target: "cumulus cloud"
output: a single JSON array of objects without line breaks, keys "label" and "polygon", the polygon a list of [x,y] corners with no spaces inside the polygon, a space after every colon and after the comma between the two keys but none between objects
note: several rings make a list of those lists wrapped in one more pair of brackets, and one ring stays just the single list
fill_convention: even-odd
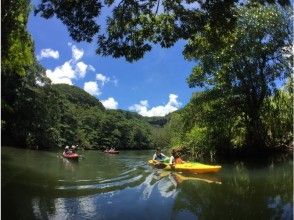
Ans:
[{"label": "cumulus cloud", "polygon": [[71,85],[73,84],[72,80],[75,79],[80,78],[84,78],[86,75],[87,71],[95,71],[95,68],[91,65],[85,63],[81,61],[79,61],[83,56],[84,52],[83,49],[80,49],[70,43],[67,45],[71,46],[72,52],[72,58],[64,63],[63,65],[59,66],[58,66],[53,70],[48,69],[46,70],[46,74],[51,80],[53,84],[64,83]]},{"label": "cumulus cloud", "polygon": [[85,82],[84,85],[84,90],[90,94],[94,96],[97,96],[101,94],[100,90],[96,81],[88,81],[90,82]]},{"label": "cumulus cloud", "polygon": [[[85,78],[87,71],[95,71],[95,68],[91,65],[85,63],[81,60],[84,54],[84,50],[77,47],[71,43],[68,43],[68,46],[71,47],[72,53],[72,57],[67,61],[63,64],[52,69],[47,69],[46,72],[47,77],[50,78],[53,84],[58,84],[62,83],[66,84],[73,85],[73,80],[80,78]],[[84,83],[84,90],[90,94],[94,96],[99,96],[101,93],[101,89],[104,85],[106,83],[110,81],[110,78],[98,72],[95,77],[95,81],[89,81]],[[117,102],[113,99],[107,99],[106,105],[111,106],[108,108],[117,108]]]},{"label": "cumulus cloud", "polygon": [[72,52],[72,56],[75,61],[76,61],[82,58],[84,54],[84,50],[82,49],[77,48],[75,45],[73,45],[71,46]]},{"label": "cumulus cloud", "polygon": [[73,70],[72,65],[70,61],[67,61],[61,66],[56,67],[53,71],[49,69],[46,70],[46,74],[51,80],[53,84],[64,83],[71,85],[72,85],[72,79],[76,77],[75,71]]},{"label": "cumulus cloud", "polygon": [[177,101],[178,96],[174,94],[170,94],[169,96],[169,100],[166,105],[162,105],[153,107],[150,109],[148,109],[148,101],[146,100],[141,100],[139,104],[135,104],[129,107],[129,110],[134,111],[135,111],[140,114],[140,115],[149,117],[158,116],[164,116],[170,113],[175,111],[180,107],[181,103]]},{"label": "cumulus cloud", "polygon": [[118,102],[112,97],[109,98],[105,100],[101,100],[101,101],[105,108],[110,109],[117,109],[118,105]]},{"label": "cumulus cloud", "polygon": [[88,65],[83,62],[78,62],[76,65],[76,71],[79,75],[80,78],[84,78],[88,67]]},{"label": "cumulus cloud", "polygon": [[58,59],[59,57],[59,53],[56,49],[56,51],[50,48],[46,48],[48,49],[42,49],[40,53],[40,55],[37,55],[37,59],[40,60],[43,58],[51,58]]},{"label": "cumulus cloud", "polygon": [[[99,96],[101,93],[101,89],[104,85],[104,84],[110,80],[110,78],[103,75],[104,74],[98,73],[100,74],[96,74],[96,81],[90,81],[85,83],[84,86],[84,90],[90,94],[92,95]],[[108,98],[110,99],[104,100],[106,106],[105,107],[107,108],[116,109],[118,104],[113,98]],[[98,84],[98,82],[101,82],[101,84]]]},{"label": "cumulus cloud", "polygon": [[100,73],[99,73],[97,74],[96,75],[96,80],[101,81],[102,85],[103,85],[111,80],[109,79],[111,78],[104,76],[106,75],[104,75]]}]

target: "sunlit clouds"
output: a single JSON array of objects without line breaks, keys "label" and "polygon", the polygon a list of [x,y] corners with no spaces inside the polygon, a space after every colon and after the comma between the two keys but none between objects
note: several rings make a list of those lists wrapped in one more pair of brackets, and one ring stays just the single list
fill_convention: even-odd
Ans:
[{"label": "sunlit clouds", "polygon": [[96,81],[88,81],[90,82],[85,82],[84,85],[84,90],[90,94],[94,96],[98,96],[102,93],[101,92]]},{"label": "sunlit clouds", "polygon": [[101,81],[102,85],[103,85],[111,80],[109,79],[111,78],[104,76],[106,75],[104,75],[100,73],[99,73],[97,74],[96,75],[96,80]]},{"label": "sunlit clouds", "polygon": [[70,47],[71,45],[72,53],[72,58],[76,61],[82,58],[84,54],[84,50],[82,49],[77,48],[76,46],[71,44],[70,42],[69,45]]},{"label": "sunlit clouds", "polygon": [[181,103],[177,100],[178,96],[174,94],[170,94],[169,96],[169,100],[166,105],[161,105],[153,107],[150,109],[148,109],[149,105],[147,100],[141,100],[139,104],[135,104],[129,107],[129,110],[134,111],[143,116],[151,117],[156,116],[164,116],[168,114],[177,110],[181,105]]},{"label": "sunlit clouds", "polygon": [[83,62],[78,62],[76,65],[76,71],[79,75],[80,78],[84,78],[88,67],[88,65]]},{"label": "sunlit clouds", "polygon": [[37,55],[37,59],[40,60],[44,58],[49,58],[58,59],[59,57],[59,51],[51,49],[52,48],[45,48],[47,49],[43,49],[41,50],[39,55]]},{"label": "sunlit clouds", "polygon": [[72,80],[73,79],[76,77],[76,73],[72,67],[71,61],[66,61],[63,65],[59,66],[56,67],[53,71],[49,69],[46,70],[46,74],[48,78],[50,78],[53,84],[65,83],[66,84],[73,85]]},{"label": "sunlit clouds", "polygon": [[105,108],[110,109],[117,109],[118,107],[118,102],[112,97],[109,98],[105,100],[101,100],[101,101]]},{"label": "sunlit clouds", "polygon": [[95,71],[95,68],[91,65],[87,64],[82,61],[78,61],[82,58],[84,53],[83,49],[78,49],[75,45],[69,44],[71,48],[72,52],[72,56],[70,60],[66,61],[62,65],[58,66],[53,70],[47,69],[46,72],[47,77],[50,78],[53,84],[65,83],[66,84],[73,85],[73,80],[80,78],[84,78],[86,75],[87,71]]}]

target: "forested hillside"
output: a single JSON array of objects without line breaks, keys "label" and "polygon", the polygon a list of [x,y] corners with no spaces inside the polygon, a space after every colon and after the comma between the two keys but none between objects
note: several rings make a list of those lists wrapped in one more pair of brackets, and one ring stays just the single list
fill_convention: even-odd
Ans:
[{"label": "forested hillside", "polygon": [[[3,144],[37,148],[54,148],[72,144],[77,144],[86,149],[103,149],[107,147],[115,147],[118,149],[146,149],[152,147],[151,125],[140,116],[134,113],[118,110],[105,110],[101,102],[78,87],[62,84],[52,85],[48,84],[43,86],[36,85],[26,97],[21,96],[19,99],[25,104],[18,107],[20,112],[11,123],[14,128],[8,127],[4,128],[4,134]],[[9,131],[11,136],[6,135]]]}]

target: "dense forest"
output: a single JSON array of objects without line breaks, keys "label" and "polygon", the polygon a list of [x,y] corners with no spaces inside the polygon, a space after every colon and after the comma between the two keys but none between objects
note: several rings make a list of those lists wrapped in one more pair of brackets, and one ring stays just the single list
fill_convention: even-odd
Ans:
[{"label": "dense forest", "polygon": [[23,88],[22,94],[19,94],[19,98],[23,102],[14,104],[14,110],[17,106],[18,113],[9,121],[4,121],[11,126],[3,128],[3,144],[8,145],[44,149],[60,147],[72,144],[77,144],[85,149],[103,149],[114,146],[118,149],[146,149],[153,146],[151,135],[151,125],[140,116],[138,114],[120,110],[106,110],[98,100],[81,89],[77,87],[64,84],[59,84],[53,85],[36,86],[31,88]]},{"label": "dense forest", "polygon": [[[179,40],[186,40],[183,54],[186,59],[198,61],[186,83],[191,87],[201,87],[204,91],[193,94],[190,101],[184,108],[165,117],[144,118],[135,113],[119,110],[106,110],[98,100],[77,87],[62,84],[53,86],[35,57],[33,40],[27,30],[27,21],[31,8],[29,0],[7,1],[2,5],[1,22],[2,30],[1,69],[2,81],[1,113],[2,145],[37,148],[41,149],[59,147],[75,143],[86,149],[100,149],[113,146],[119,149],[144,149],[158,147],[177,147],[189,156],[226,156],[236,151],[242,154],[267,152],[273,149],[290,150],[293,144],[293,78],[292,74],[293,60],[292,48],[293,36],[291,25],[293,18],[290,1],[155,1],[151,0],[139,1],[121,1],[118,5],[113,1],[58,1],[44,0],[35,8],[35,12],[45,18],[56,16],[67,26],[71,37],[77,41],[91,41],[98,32],[98,54],[116,57],[124,57],[131,62],[142,58],[146,52],[151,51],[151,44],[159,44],[163,47],[171,47]],[[99,33],[99,25],[95,22],[103,7],[111,7],[113,14],[107,18],[107,33]],[[197,2],[198,7],[191,7]]]},{"label": "dense forest", "polygon": [[138,114],[120,110],[106,110],[99,100],[77,87],[64,84],[53,85],[45,75],[45,71],[42,66],[38,63],[34,54],[34,46],[33,41],[26,28],[30,6],[28,0],[9,2],[3,6],[2,21],[3,33],[2,37],[3,43],[2,52],[2,106],[1,111],[2,145],[43,149],[62,147],[66,145],[77,144],[83,148],[88,149],[103,149],[107,147],[115,147],[118,149],[145,149],[153,147],[151,128],[152,126]]}]

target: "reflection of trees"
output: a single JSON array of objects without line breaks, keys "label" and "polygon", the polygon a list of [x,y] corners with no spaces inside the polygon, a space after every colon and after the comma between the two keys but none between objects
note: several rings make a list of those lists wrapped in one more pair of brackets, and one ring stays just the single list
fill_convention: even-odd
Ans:
[{"label": "reflection of trees", "polygon": [[223,173],[221,185],[213,184],[208,184],[198,181],[187,181],[180,185],[180,191],[175,201],[173,209],[173,216],[182,211],[187,211],[193,213],[201,219],[269,219],[274,217],[278,219],[290,216],[292,212],[293,178],[291,178],[292,166],[270,169],[260,169],[249,171],[245,168],[243,164],[237,164],[229,174]]},{"label": "reflection of trees", "polygon": [[72,160],[64,158],[61,156],[60,155],[60,160],[62,164],[61,164],[63,168],[67,171],[71,172],[75,172],[77,168],[77,165],[78,161],[76,160]]},{"label": "reflection of trees", "polygon": [[[57,181],[49,176],[48,175],[36,172],[29,168],[15,167],[11,165],[7,166],[7,165],[2,163],[2,170],[6,170],[2,174],[2,180],[6,183],[1,185],[1,211],[2,219],[35,219],[37,215],[41,219],[46,219],[49,214],[55,212],[53,199],[52,201],[51,197],[53,192],[54,192]],[[35,206],[37,201],[39,206]]]}]

